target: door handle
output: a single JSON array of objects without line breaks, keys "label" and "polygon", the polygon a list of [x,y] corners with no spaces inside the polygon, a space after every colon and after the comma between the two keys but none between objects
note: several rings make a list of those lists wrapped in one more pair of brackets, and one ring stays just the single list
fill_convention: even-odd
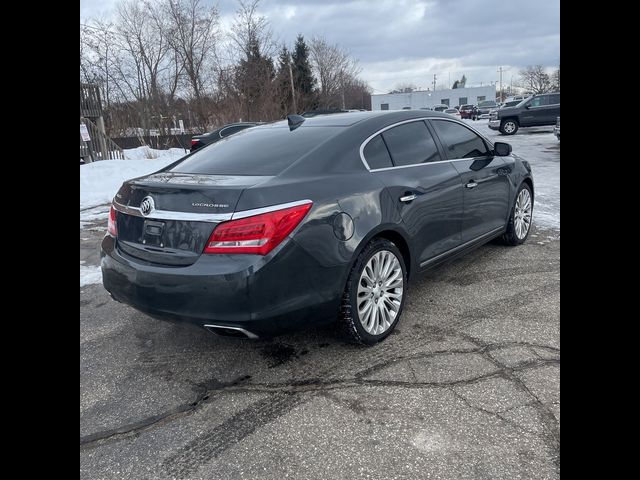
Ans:
[{"label": "door handle", "polygon": [[478,186],[478,185],[479,184],[472,180],[473,181],[469,181],[466,185],[466,187],[470,189],[474,188]]},{"label": "door handle", "polygon": [[409,195],[401,196],[399,200],[402,202],[410,202],[416,199],[418,195],[412,194]]}]

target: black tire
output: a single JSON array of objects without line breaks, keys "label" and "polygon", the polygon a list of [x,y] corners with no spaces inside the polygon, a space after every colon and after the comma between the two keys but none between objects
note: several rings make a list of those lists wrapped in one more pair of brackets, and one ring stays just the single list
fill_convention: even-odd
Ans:
[{"label": "black tire", "polygon": [[507,245],[512,246],[520,245],[526,241],[531,231],[531,226],[527,229],[526,235],[520,239],[516,233],[515,222],[515,208],[517,199],[523,189],[528,190],[531,200],[531,210],[533,210],[533,204],[534,202],[533,193],[527,183],[522,183],[519,188],[515,196],[508,223],[506,233],[502,237],[502,242]]},{"label": "black tire", "polygon": [[[407,284],[407,275],[403,255],[394,243],[384,238],[378,238],[372,240],[359,255],[349,275],[343,296],[339,317],[339,322],[349,338],[353,342],[370,346],[383,340],[390,335],[400,320],[403,310]],[[379,335],[373,335],[366,331],[361,322],[358,314],[357,295],[358,284],[363,270],[373,255],[383,250],[391,252],[398,260],[402,269],[403,295],[395,319],[389,328]]]},{"label": "black tire", "polygon": [[[512,135],[517,132],[519,128],[519,124],[517,119],[510,118],[502,121],[499,130],[501,134],[506,135]],[[514,127],[510,127],[511,124]]]}]

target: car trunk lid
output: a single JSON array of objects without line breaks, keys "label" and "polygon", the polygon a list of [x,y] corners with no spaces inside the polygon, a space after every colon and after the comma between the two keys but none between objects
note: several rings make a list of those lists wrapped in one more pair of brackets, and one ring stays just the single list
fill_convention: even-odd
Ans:
[{"label": "car trunk lid", "polygon": [[244,189],[263,182],[273,177],[260,176],[212,175],[161,172],[125,182],[114,198],[114,207],[118,212],[116,220],[118,245],[122,251],[137,260],[159,265],[182,266],[193,264],[202,253],[206,242],[217,224],[230,218]]}]

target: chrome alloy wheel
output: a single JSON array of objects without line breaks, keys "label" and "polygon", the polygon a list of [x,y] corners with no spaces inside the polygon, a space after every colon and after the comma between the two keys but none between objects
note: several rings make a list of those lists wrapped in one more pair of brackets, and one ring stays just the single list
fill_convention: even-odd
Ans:
[{"label": "chrome alloy wheel", "polygon": [[532,216],[532,206],[531,197],[528,189],[523,188],[519,193],[516,200],[514,216],[514,223],[516,236],[521,240],[525,238],[530,228]]},{"label": "chrome alloy wheel", "polygon": [[503,127],[505,132],[509,134],[514,132],[515,130],[515,123],[512,121],[508,121],[506,122],[505,122]]},{"label": "chrome alloy wheel", "polygon": [[359,281],[357,293],[357,301],[358,317],[364,329],[371,335],[380,335],[390,328],[397,316],[402,302],[404,278],[401,265],[395,254],[387,250],[381,250],[371,257],[363,270]]}]

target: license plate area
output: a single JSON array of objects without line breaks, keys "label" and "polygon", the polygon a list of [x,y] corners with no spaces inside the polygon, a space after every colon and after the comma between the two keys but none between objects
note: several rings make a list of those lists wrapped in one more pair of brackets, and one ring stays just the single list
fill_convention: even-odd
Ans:
[{"label": "license plate area", "polygon": [[163,237],[165,222],[150,220],[145,220],[143,227],[143,244],[150,246],[163,247]]}]

